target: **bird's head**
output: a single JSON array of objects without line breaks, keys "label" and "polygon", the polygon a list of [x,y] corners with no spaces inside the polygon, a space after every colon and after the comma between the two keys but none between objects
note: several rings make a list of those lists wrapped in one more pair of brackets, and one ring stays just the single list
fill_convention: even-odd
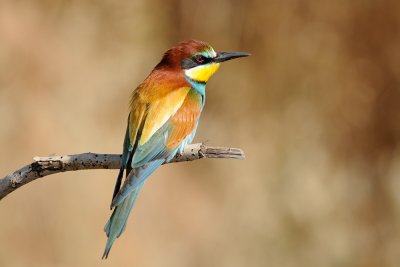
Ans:
[{"label": "bird's head", "polygon": [[217,71],[221,62],[241,57],[245,57],[250,55],[249,53],[241,52],[215,52],[213,48],[205,42],[194,40],[188,40],[180,43],[168,50],[164,55],[161,61],[157,66],[159,68],[169,68],[183,71],[185,76],[193,81],[203,83],[207,82],[212,75]]}]

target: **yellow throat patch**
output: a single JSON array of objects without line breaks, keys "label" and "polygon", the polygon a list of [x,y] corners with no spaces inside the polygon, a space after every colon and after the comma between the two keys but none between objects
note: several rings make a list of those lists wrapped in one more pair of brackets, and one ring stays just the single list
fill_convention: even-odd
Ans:
[{"label": "yellow throat patch", "polygon": [[212,75],[218,70],[220,63],[209,63],[211,64],[202,65],[189,69],[185,70],[185,74],[191,79],[195,81],[202,82],[207,82]]}]

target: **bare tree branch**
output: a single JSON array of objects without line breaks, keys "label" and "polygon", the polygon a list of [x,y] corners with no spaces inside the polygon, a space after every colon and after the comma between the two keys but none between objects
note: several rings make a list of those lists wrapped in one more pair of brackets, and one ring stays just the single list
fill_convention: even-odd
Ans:
[{"label": "bare tree branch", "polygon": [[[1,179],[0,180],[0,200],[18,188],[30,182],[42,177],[60,172],[81,170],[94,169],[119,169],[121,164],[121,159],[122,155],[118,154],[98,154],[89,152],[81,154],[43,157],[34,157],[34,162],[19,169]],[[241,149],[235,148],[213,147],[205,145],[201,143],[191,144],[186,147],[182,155],[178,155],[170,162],[179,162],[196,160],[204,158],[219,158],[244,159],[244,153]]]}]

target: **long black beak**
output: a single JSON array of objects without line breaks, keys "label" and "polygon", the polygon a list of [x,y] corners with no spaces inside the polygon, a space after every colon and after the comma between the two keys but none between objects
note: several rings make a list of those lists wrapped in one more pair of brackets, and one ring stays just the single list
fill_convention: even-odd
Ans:
[{"label": "long black beak", "polygon": [[215,62],[222,62],[233,59],[241,57],[246,57],[251,55],[250,53],[242,52],[219,52],[218,54],[217,52],[217,57],[216,57],[212,60]]}]

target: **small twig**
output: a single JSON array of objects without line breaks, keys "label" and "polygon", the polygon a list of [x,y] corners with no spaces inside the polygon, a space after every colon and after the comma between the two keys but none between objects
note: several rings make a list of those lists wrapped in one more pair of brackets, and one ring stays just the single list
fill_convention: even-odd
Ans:
[{"label": "small twig", "polygon": [[[42,157],[34,157],[34,162],[8,175],[0,180],[0,200],[18,188],[38,178],[61,172],[92,169],[119,169],[121,164],[121,154],[107,154],[83,153],[84,154]],[[213,147],[198,143],[196,144],[191,144],[186,147],[181,155],[177,155],[171,162],[180,162],[197,160],[203,158],[221,158],[244,159],[244,153],[241,149],[235,148]]]}]

